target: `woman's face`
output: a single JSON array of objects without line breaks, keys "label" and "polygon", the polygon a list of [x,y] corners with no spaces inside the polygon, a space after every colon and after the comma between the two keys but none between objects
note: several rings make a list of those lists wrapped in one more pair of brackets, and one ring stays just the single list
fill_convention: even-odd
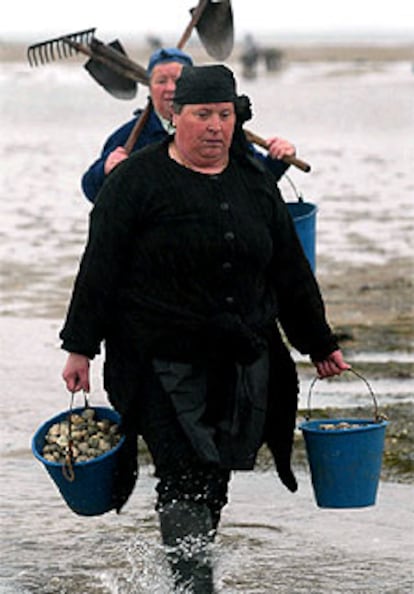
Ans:
[{"label": "woman's face", "polygon": [[182,63],[172,62],[158,64],[153,68],[150,79],[150,92],[155,110],[164,118],[171,121],[172,115],[172,102],[175,90],[176,82],[180,75],[183,67]]},{"label": "woman's face", "polygon": [[180,114],[173,114],[173,123],[176,127],[175,142],[181,154],[189,161],[200,166],[208,166],[227,162],[236,119],[234,106],[233,102],[221,102],[219,103],[195,104],[184,105]]}]

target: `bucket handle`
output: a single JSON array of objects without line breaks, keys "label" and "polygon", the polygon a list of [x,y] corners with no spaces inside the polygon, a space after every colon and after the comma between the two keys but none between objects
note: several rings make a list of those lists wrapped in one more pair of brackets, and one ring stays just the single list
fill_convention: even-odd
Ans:
[{"label": "bucket handle", "polygon": [[[70,405],[68,415],[68,444],[65,457],[65,461],[62,467],[62,473],[65,479],[72,483],[75,479],[75,473],[73,467],[73,450],[72,427],[72,415],[75,393],[76,392],[72,392],[71,395]],[[84,405],[85,409],[89,407],[88,397],[86,392],[83,392],[84,398]]]},{"label": "bucket handle", "polygon": [[303,197],[301,193],[296,187],[291,178],[286,172],[283,177],[289,184],[294,193],[296,198],[299,203],[303,203],[304,201]]},{"label": "bucket handle", "polygon": [[[373,401],[374,411],[374,422],[380,423],[382,421],[386,419],[385,415],[379,413],[377,400],[372,388],[367,379],[353,368],[349,368],[347,371],[351,372],[363,381],[367,387]],[[311,417],[311,396],[313,388],[315,384],[320,379],[317,375],[312,381],[310,385],[308,394],[307,403],[307,411],[306,420],[309,420]]]}]

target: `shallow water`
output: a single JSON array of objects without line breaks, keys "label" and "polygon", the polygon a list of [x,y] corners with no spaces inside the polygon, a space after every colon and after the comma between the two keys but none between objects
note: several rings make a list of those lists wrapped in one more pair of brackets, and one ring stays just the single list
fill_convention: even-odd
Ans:
[{"label": "shallow water", "polygon": [[[100,518],[80,518],[69,512],[42,466],[31,456],[29,439],[42,422],[67,407],[70,401],[59,376],[66,355],[60,351],[57,336],[86,234],[89,205],[79,191],[79,176],[96,154],[106,134],[130,115],[135,105],[114,100],[94,84],[82,67],[57,64],[31,70],[24,64],[3,64],[0,80],[2,135],[0,139],[1,176],[0,227],[1,296],[0,311],[1,340],[0,381],[3,388],[1,446],[2,539],[0,593],[112,594],[161,593],[170,591],[159,546],[154,503],[154,482],[150,468],[144,468],[134,494],[121,515],[108,514]],[[249,127],[266,136],[277,133],[297,143],[299,156],[313,164],[311,176],[291,169],[289,175],[306,200],[318,204],[318,270],[335,272],[335,261],[367,264],[412,257],[413,250],[414,128],[413,77],[410,64],[319,64],[294,65],[272,76],[263,74],[257,81],[241,81],[239,90],[252,96],[255,116]],[[411,486],[381,483],[376,507],[349,511],[320,510],[315,505],[308,474],[299,474],[299,494],[289,495],[271,473],[237,474],[232,484],[231,502],[225,511],[215,554],[220,592],[269,593],[406,593],[414,591],[412,539],[413,519]],[[313,406],[368,404],[366,389],[356,381],[318,383],[313,400]],[[381,403],[413,400],[409,380],[380,380],[373,385]],[[92,404],[104,403],[99,358],[93,368]],[[385,353],[355,353],[355,361],[384,361]],[[411,353],[392,353],[393,361],[413,362]],[[296,199],[289,182],[281,184],[286,200]],[[303,382],[300,405],[305,406],[308,384]],[[138,103],[144,103],[146,92],[141,88]]]},{"label": "shallow water", "polygon": [[[294,593],[409,593],[414,585],[412,542],[413,513],[410,486],[381,483],[376,506],[352,510],[330,510],[316,508],[307,474],[299,474],[299,493],[292,495],[282,489],[272,472],[260,473],[237,473],[232,481],[229,506],[225,509],[214,552],[218,591],[224,594],[236,592],[266,594],[276,592],[287,594]],[[61,594],[169,594],[171,588],[159,543],[157,520],[153,507],[154,480],[148,467],[142,469],[137,489],[121,515],[110,513],[97,518],[80,518],[68,510],[43,469],[26,453],[5,460],[4,469],[8,477],[4,491],[8,504],[2,527],[3,548],[0,593],[21,594],[42,592]],[[15,529],[18,520],[24,521],[24,528]],[[21,483],[19,493],[11,486]]]}]

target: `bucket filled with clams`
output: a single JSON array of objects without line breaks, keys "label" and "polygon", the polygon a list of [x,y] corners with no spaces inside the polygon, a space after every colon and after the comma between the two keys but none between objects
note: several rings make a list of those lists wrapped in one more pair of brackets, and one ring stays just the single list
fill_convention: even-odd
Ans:
[{"label": "bucket filled with clams", "polygon": [[79,515],[90,516],[100,515],[109,511],[115,507],[113,496],[118,456],[125,439],[120,432],[120,416],[115,410],[105,407],[90,407],[85,398],[85,406],[81,408],[71,408],[53,417],[39,427],[32,439],[32,450],[34,455],[45,467],[70,509]]}]

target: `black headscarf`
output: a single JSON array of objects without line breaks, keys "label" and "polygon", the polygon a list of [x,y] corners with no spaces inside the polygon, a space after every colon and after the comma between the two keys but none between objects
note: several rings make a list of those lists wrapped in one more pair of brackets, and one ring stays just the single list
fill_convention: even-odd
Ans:
[{"label": "black headscarf", "polygon": [[180,76],[177,81],[174,97],[174,102],[181,105],[227,102],[233,102],[237,99],[236,88],[236,82],[232,71],[224,65],[209,65],[205,66],[184,66]]},{"label": "black headscarf", "polygon": [[232,71],[224,65],[208,65],[206,66],[184,66],[180,76],[177,81],[173,102],[179,105],[230,102],[235,104],[236,122],[231,149],[232,154],[239,157],[247,157],[251,152],[242,128],[244,122],[252,118],[251,102],[246,95],[237,96],[236,81]]}]

